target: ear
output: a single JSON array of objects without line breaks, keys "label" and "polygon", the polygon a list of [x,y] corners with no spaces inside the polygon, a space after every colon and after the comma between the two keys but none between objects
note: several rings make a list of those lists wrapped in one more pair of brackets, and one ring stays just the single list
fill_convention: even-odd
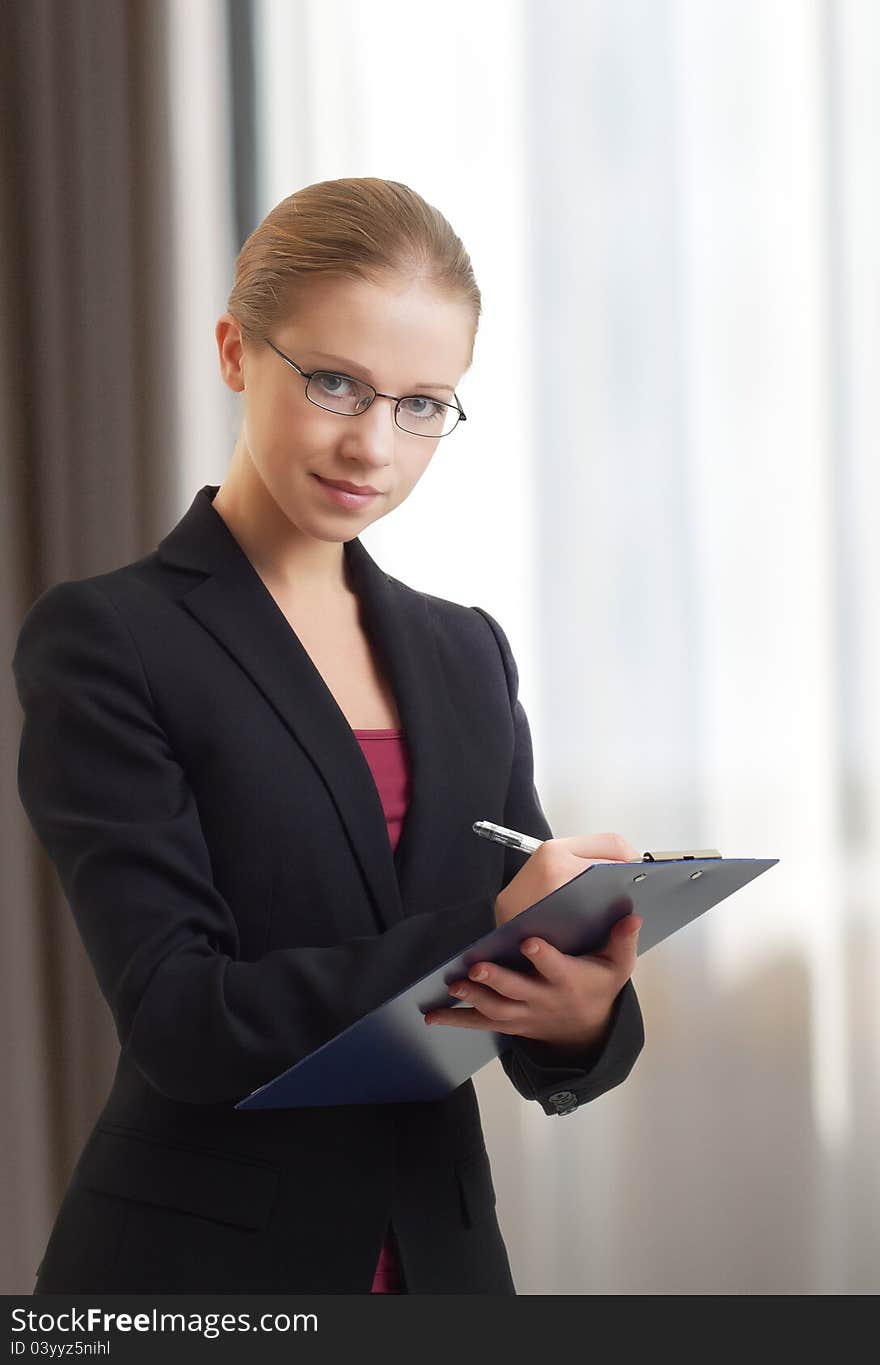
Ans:
[{"label": "ear", "polygon": [[246,388],[245,375],[246,353],[239,323],[230,312],[226,312],[218,319],[215,329],[215,337],[217,342],[221,374],[224,381],[233,392],[240,393]]}]

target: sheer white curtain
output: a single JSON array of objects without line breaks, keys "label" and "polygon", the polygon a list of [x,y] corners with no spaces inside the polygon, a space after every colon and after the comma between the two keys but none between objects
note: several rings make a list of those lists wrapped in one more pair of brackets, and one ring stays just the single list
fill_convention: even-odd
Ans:
[{"label": "sheer white curtain", "polygon": [[165,0],[168,42],[166,57],[170,92],[171,184],[174,219],[174,316],[169,319],[168,343],[173,349],[178,384],[174,426],[176,436],[179,514],[183,516],[198,488],[209,482],[220,483],[231,456],[239,423],[238,399],[221,381],[214,330],[233,283],[234,259],[241,244],[234,241],[232,204],[231,108],[226,7],[213,0],[187,0],[186,5]]},{"label": "sheer white curtain", "polygon": [[[441,448],[405,508],[364,535],[380,562],[414,586],[491,610],[506,627],[518,659],[544,807],[557,834],[619,829],[642,848],[717,847],[727,856],[778,856],[776,868],[637,964],[648,1044],[628,1082],[563,1122],[523,1103],[494,1065],[477,1078],[502,1220],[520,1293],[877,1291],[880,931],[869,856],[880,848],[880,769],[877,492],[880,112],[876,82],[880,13],[870,0],[594,0],[590,3],[449,2],[439,10],[382,0],[260,0],[255,4],[260,214],[302,184],[349,174],[405,180],[442,208],[471,251],[486,306],[472,370],[460,390],[470,421]],[[215,368],[211,329],[229,285],[222,281],[204,341]]]},{"label": "sheer white curtain", "polygon": [[536,1287],[603,1291],[827,1291],[877,1286],[877,1051],[878,918],[864,879],[878,842],[876,723],[866,704],[876,672],[877,550],[864,518],[878,413],[862,348],[877,340],[877,258],[878,124],[870,70],[877,70],[878,13],[866,4],[682,3],[605,3],[550,7],[557,24],[527,6],[532,189],[542,209],[539,245],[528,265],[536,282],[543,353],[555,358],[569,402],[550,419],[555,466],[542,511],[542,598],[555,606],[542,641],[548,691],[554,675],[567,681],[545,718],[543,790],[565,828],[620,828],[644,847],[718,846],[726,855],[777,855],[778,868],[639,964],[636,977],[647,1020],[648,1049],[626,1086],[600,1102],[551,1167],[563,1222],[565,1182],[584,1176],[584,1218],[569,1242],[545,1222],[541,1265],[529,1262]]}]

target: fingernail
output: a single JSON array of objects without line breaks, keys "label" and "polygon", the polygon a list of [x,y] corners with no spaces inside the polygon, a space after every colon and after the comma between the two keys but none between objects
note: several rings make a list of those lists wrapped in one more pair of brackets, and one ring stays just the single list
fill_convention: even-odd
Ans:
[{"label": "fingernail", "polygon": [[538,952],[539,946],[536,942],[530,942],[523,945],[523,951],[528,954],[533,955]]}]

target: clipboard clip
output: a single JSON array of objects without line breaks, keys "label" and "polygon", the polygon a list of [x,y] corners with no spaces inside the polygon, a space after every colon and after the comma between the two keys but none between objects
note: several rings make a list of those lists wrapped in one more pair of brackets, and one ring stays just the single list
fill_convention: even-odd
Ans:
[{"label": "clipboard clip", "polygon": [[706,859],[721,859],[722,855],[718,850],[712,849],[707,850],[685,851],[658,851],[654,852],[646,851],[643,855],[643,861],[655,862],[660,861]]}]

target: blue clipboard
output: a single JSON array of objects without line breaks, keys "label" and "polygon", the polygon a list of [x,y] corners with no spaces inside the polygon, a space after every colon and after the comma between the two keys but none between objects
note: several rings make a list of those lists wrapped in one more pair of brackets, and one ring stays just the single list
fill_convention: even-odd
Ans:
[{"label": "blue clipboard", "polygon": [[449,995],[446,986],[466,975],[474,963],[487,960],[521,972],[537,973],[537,968],[520,952],[519,944],[532,934],[544,938],[565,953],[576,955],[594,952],[602,948],[615,921],[632,912],[643,918],[638,947],[639,956],[775,865],[779,859],[725,859],[713,849],[694,853],[646,853],[641,861],[591,864],[564,885],[488,933],[384,1003],[237,1103],[236,1110],[436,1100],[449,1093],[511,1045],[512,1036],[484,1030],[426,1026],[423,1015],[438,1007],[471,1008]]}]

